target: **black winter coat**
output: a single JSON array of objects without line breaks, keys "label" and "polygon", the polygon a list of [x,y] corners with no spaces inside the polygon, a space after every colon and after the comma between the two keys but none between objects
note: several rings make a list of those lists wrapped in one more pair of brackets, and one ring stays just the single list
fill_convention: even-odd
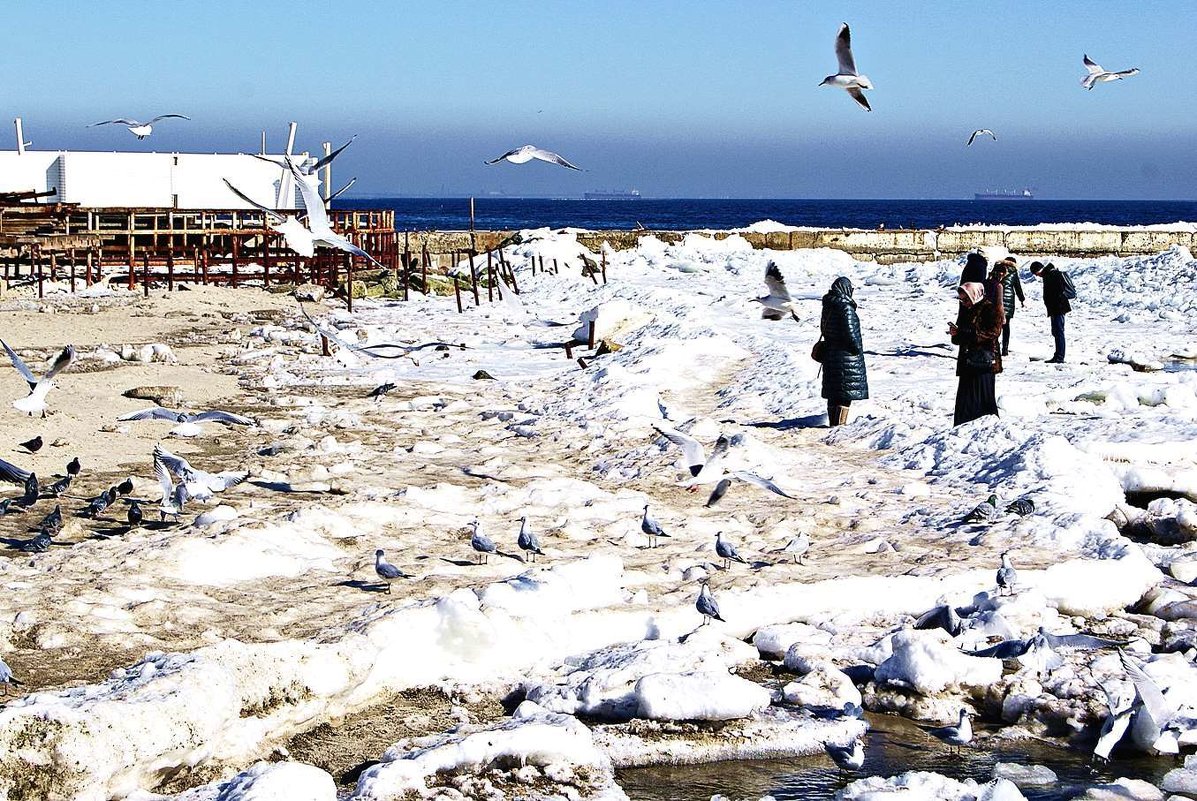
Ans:
[{"label": "black winter coat", "polygon": [[843,402],[867,399],[869,395],[860,326],[855,303],[852,299],[853,284],[846,278],[841,277],[834,282],[831,290],[823,297],[820,329],[823,340],[823,360],[822,397],[831,402]]},{"label": "black winter coat", "polygon": [[1015,315],[1015,301],[1026,302],[1021,281],[1016,268],[1011,268],[1002,282],[1003,308],[1007,321]]},{"label": "black winter coat", "polygon": [[1059,270],[1052,265],[1048,265],[1044,270],[1041,276],[1043,283],[1043,297],[1048,316],[1055,316],[1067,314],[1071,311],[1071,306],[1064,292],[1065,288],[1063,276]]}]

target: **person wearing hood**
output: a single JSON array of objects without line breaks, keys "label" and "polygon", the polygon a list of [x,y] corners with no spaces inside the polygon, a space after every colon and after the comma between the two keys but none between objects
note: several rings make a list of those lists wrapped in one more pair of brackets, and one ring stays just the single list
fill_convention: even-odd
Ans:
[{"label": "person wearing hood", "polygon": [[985,281],[988,273],[988,263],[986,257],[979,252],[971,252],[966,255],[966,261],[962,271],[958,285],[962,285],[966,283],[981,283]]},{"label": "person wearing hood", "polygon": [[1041,279],[1043,283],[1043,299],[1051,324],[1051,330],[1054,342],[1054,354],[1046,363],[1063,363],[1065,359],[1066,344],[1065,337],[1065,317],[1071,310],[1070,299],[1076,298],[1075,291],[1070,278],[1051,263],[1045,265],[1037,261],[1029,265],[1033,275]]},{"label": "person wearing hood", "polygon": [[952,342],[960,347],[955,374],[959,377],[953,425],[960,425],[986,415],[998,415],[995,384],[995,375],[1002,372],[1001,356],[998,345],[1004,323],[1004,316],[996,298],[987,297],[984,283],[968,282],[957,288],[961,311],[958,324],[948,323]]},{"label": "person wearing hood", "polygon": [[816,347],[816,357],[822,364],[822,397],[828,401],[828,425],[837,426],[847,423],[851,401],[868,399],[868,387],[861,332],[856,303],[852,298],[854,287],[847,277],[839,277],[833,283],[829,292],[822,298],[822,312],[820,324],[820,342]]},{"label": "person wearing hood", "polygon": [[1011,322],[1016,310],[1016,302],[1025,307],[1025,297],[1015,258],[1011,256],[996,263],[992,275],[1000,291],[1005,322],[1002,332],[1002,345],[1001,352],[1002,356],[1009,355],[1009,347],[1011,335]]}]

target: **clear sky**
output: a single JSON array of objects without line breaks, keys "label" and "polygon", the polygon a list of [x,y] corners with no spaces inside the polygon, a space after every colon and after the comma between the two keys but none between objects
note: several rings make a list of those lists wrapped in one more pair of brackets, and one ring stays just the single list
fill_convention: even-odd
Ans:
[{"label": "clear sky", "polygon": [[[288,120],[298,120],[300,150],[360,134],[336,165],[336,180],[357,175],[354,195],[578,195],[587,190],[637,188],[647,196],[888,198],[969,197],[974,191],[1030,187],[1050,198],[1191,199],[1197,196],[1197,92],[1192,55],[1197,38],[1197,2],[811,2],[523,2],[292,2],[224,0],[149,2],[94,2],[7,4],[0,90],[0,148],[13,148],[11,118],[22,115],[34,149],[256,151],[263,128],[272,151],[281,150]],[[835,70],[833,39],[842,21],[851,24],[857,67],[873,81],[872,113],[864,112],[841,90],[816,85]],[[578,173],[542,163],[485,165],[481,162],[527,142],[556,151],[588,171]],[[117,126],[84,127],[111,117],[147,118],[166,111],[187,114],[193,121],[167,121],[142,143]],[[1140,67],[1140,76],[1083,90],[1083,52],[1111,70]],[[990,127],[1000,139],[963,147],[970,131]]]}]

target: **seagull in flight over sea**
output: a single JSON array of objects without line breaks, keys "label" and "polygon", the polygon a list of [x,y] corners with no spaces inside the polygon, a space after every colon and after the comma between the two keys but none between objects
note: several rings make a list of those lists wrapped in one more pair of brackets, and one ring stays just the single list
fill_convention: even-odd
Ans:
[{"label": "seagull in flight over sea", "polygon": [[788,314],[796,323],[799,319],[794,308],[794,304],[786,286],[784,278],[778,267],[773,261],[769,261],[766,268],[764,281],[769,291],[768,295],[753,299],[763,305],[762,318],[769,320],[781,320]]},{"label": "seagull in flight over sea", "polygon": [[522,164],[534,159],[543,161],[570,169],[580,171],[581,169],[554,152],[549,151],[530,145],[525,145],[509,151],[494,159],[483,162],[489,165],[505,160],[515,164]]},{"label": "seagull in flight over sea", "polygon": [[987,135],[997,142],[997,138],[993,131],[989,129],[976,129],[970,136],[967,142],[966,146],[971,146],[978,136]]},{"label": "seagull in flight over sea", "polygon": [[67,345],[55,359],[47,373],[39,380],[25,363],[4,341],[0,342],[17,371],[29,386],[29,394],[24,398],[12,402],[12,406],[20,411],[26,412],[31,416],[40,412],[42,418],[46,417],[46,397],[54,385],[52,379],[71,364],[75,358],[75,350],[73,345]]},{"label": "seagull in flight over sea", "polygon": [[1096,83],[1114,81],[1139,74],[1140,70],[1135,68],[1114,72],[1106,70],[1091,59],[1085,54],[1083,58],[1083,63],[1088,73],[1081,81],[1081,85],[1088,90],[1092,89]]},{"label": "seagull in flight over sea", "polygon": [[870,90],[874,88],[868,77],[857,73],[851,48],[850,30],[847,23],[842,23],[836,38],[835,47],[838,65],[838,73],[825,78],[819,85],[828,85],[844,89],[857,103],[867,111],[871,111],[870,105],[862,90]]},{"label": "seagull in flight over sea", "polygon": [[125,118],[119,118],[92,124],[86,127],[94,127],[109,124],[116,124],[125,125],[132,134],[139,140],[143,140],[152,133],[152,125],[164,119],[175,118],[190,120],[190,117],[179,114],[166,114],[157,116],[146,122]]}]

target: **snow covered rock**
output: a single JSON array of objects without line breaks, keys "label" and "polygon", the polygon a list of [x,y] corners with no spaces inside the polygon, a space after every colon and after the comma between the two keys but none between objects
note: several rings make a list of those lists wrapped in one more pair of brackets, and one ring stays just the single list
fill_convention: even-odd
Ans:
[{"label": "snow covered rock", "polygon": [[1021,788],[1030,787],[1043,787],[1055,784],[1058,780],[1057,774],[1049,768],[1039,765],[1000,762],[995,764],[993,772],[994,779],[1006,779]]},{"label": "snow covered rock", "polygon": [[905,801],[1025,801],[1025,797],[1014,784],[1004,779],[997,779],[982,786],[970,779],[961,782],[935,773],[912,771],[887,779],[878,775],[852,782],[834,797],[843,801],[876,801],[891,798],[899,798]]},{"label": "snow covered rock", "polygon": [[828,644],[832,636],[827,632],[805,623],[791,623],[761,627],[754,635],[752,643],[758,650],[763,659],[782,659],[793,645],[799,643]]},{"label": "snow covered rock", "polygon": [[335,783],[331,775],[316,767],[295,762],[266,763],[261,762],[231,779],[191,790],[177,797],[177,801],[335,801],[337,796]]},{"label": "snow covered rock", "polygon": [[1072,801],[1163,801],[1165,794],[1158,788],[1146,781],[1137,779],[1119,778],[1114,783],[1097,785],[1074,797]]},{"label": "snow covered rock", "polygon": [[621,299],[614,299],[602,303],[582,313],[579,319],[579,326],[573,333],[573,340],[580,342],[588,341],[591,321],[593,322],[595,341],[610,339],[618,340],[621,336],[653,320],[653,315],[641,307]]},{"label": "snow covered rock", "polygon": [[785,702],[806,707],[825,708],[839,710],[850,703],[860,707],[862,700],[860,692],[846,674],[831,664],[822,664],[807,672],[800,680],[788,683],[782,691]]},{"label": "snow covered rock", "polygon": [[[565,668],[565,676],[558,683],[534,685],[527,689],[527,698],[551,711],[613,719],[626,719],[642,715],[645,700],[662,715],[669,711],[681,711],[683,704],[679,700],[675,708],[664,696],[672,689],[667,677],[720,675],[730,679],[728,670],[756,658],[755,648],[737,640],[694,635],[685,642],[653,640],[617,644],[591,653]],[[689,679],[677,685],[676,690],[697,689],[704,679]],[[741,687],[728,685],[738,698],[747,699],[749,694]],[[647,676],[656,677],[642,688],[638,684]],[[748,701],[742,700],[736,704],[738,709]]]},{"label": "snow covered rock", "polygon": [[[387,801],[419,797],[459,797],[455,793],[470,797],[534,799],[562,797],[626,801],[626,797],[615,783],[611,760],[596,747],[589,729],[571,716],[551,713],[525,701],[511,719],[484,726],[461,726],[448,733],[400,741],[384,752],[381,763],[362,772],[350,801]],[[538,795],[533,786],[537,781],[550,787]]]},{"label": "snow covered rock", "polygon": [[970,656],[962,653],[951,643],[946,633],[941,630],[908,630],[895,633],[893,640],[893,654],[878,666],[874,675],[877,682],[910,689],[924,696],[938,695],[946,691],[992,685],[1002,676],[1002,662],[997,659]]},{"label": "snow covered rock", "polygon": [[637,716],[653,720],[689,721],[693,720],[712,721],[731,720],[746,717],[769,706],[770,692],[763,687],[740,677],[717,671],[704,671],[685,674],[667,673],[646,675],[636,683]]}]

